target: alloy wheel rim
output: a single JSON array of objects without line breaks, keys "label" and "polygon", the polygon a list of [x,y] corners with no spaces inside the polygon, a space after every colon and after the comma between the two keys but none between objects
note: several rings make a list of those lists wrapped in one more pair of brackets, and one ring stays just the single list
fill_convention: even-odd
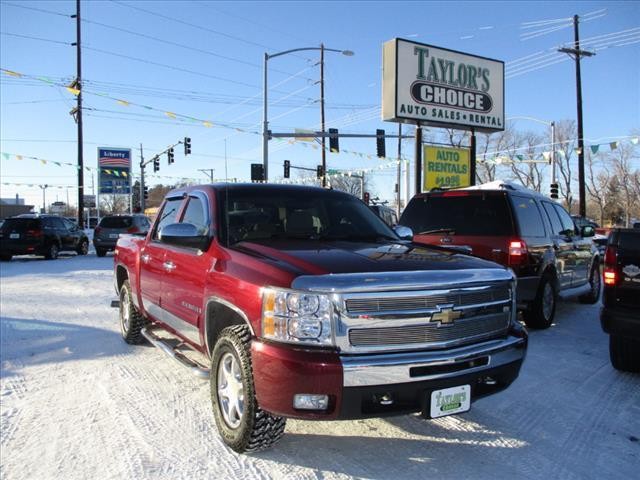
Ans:
[{"label": "alloy wheel rim", "polygon": [[553,309],[554,304],[553,291],[551,285],[547,282],[544,287],[543,294],[542,310],[545,319],[548,320],[550,319]]},{"label": "alloy wheel rim", "polygon": [[592,283],[591,281],[593,295],[595,296],[599,295],[600,287],[600,273],[599,269],[594,269],[592,275]]},{"label": "alloy wheel rim", "polygon": [[236,358],[232,353],[225,353],[219,362],[217,375],[218,397],[221,412],[224,420],[227,425],[234,429],[240,425],[244,411],[244,391],[242,381],[242,376],[239,363]]},{"label": "alloy wheel rim", "polygon": [[125,290],[123,290],[123,294],[121,295],[120,308],[121,324],[122,330],[125,334],[129,331],[130,321],[130,310],[129,297]]}]

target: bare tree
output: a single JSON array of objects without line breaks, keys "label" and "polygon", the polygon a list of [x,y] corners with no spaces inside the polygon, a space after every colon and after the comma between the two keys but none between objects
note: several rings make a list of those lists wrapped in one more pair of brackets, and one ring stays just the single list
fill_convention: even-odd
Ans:
[{"label": "bare tree", "polygon": [[129,195],[117,194],[105,194],[100,197],[101,208],[99,209],[103,212],[109,214],[119,214],[128,212],[129,208]]},{"label": "bare tree", "polygon": [[[515,161],[512,156],[511,171],[514,177],[525,187],[540,192],[542,184],[543,174],[540,163],[535,163],[538,150],[538,146],[542,141],[542,137],[534,132],[525,132],[516,136],[518,140],[515,144],[523,154],[516,154]],[[519,160],[523,158],[527,160]]]},{"label": "bare tree", "polygon": [[611,179],[611,173],[609,169],[603,167],[601,159],[597,156],[589,153],[587,156],[587,166],[586,187],[587,193],[592,201],[596,206],[598,210],[599,223],[603,225],[605,217],[605,210],[607,203],[607,194],[606,196],[607,187]]},{"label": "bare tree", "polygon": [[574,120],[564,120],[557,123],[556,128],[556,141],[558,154],[556,157],[556,163],[558,175],[559,193],[565,205],[570,212],[573,204],[572,184],[574,180],[572,176],[571,162],[576,143],[576,125]]},{"label": "bare tree", "polygon": [[636,179],[639,174],[639,170],[633,170],[631,159],[636,158],[635,150],[634,145],[620,144],[609,154],[612,160],[614,173],[619,181],[619,187],[621,194],[622,207],[624,211],[624,216],[625,226],[629,226],[631,222],[632,211],[636,209],[640,200],[635,189]]},{"label": "bare tree", "polygon": [[329,181],[331,188],[348,193],[359,198],[363,198],[363,187],[365,192],[369,192],[370,196],[374,196],[374,192],[370,191],[370,186],[369,177],[365,174],[363,179],[352,176],[332,176]]}]

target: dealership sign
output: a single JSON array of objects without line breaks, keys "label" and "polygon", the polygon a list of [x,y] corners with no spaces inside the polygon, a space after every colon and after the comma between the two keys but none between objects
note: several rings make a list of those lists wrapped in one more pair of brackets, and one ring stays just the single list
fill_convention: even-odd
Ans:
[{"label": "dealership sign", "polygon": [[383,87],[382,114],[383,120],[451,128],[489,132],[504,130],[504,62],[400,39],[394,39],[383,43]]},{"label": "dealership sign", "polygon": [[424,190],[430,190],[436,188],[465,187],[470,185],[470,157],[468,149],[428,146],[425,145],[423,155],[423,186]]},{"label": "dealership sign", "polygon": [[130,194],[131,190],[131,149],[111,148],[98,148],[99,188],[99,194]]}]

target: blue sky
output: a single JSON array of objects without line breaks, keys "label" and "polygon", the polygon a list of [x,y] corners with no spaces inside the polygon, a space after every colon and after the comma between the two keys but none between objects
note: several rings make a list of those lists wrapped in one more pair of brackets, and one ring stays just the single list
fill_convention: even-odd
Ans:
[{"label": "blue sky", "polygon": [[[207,179],[199,169],[215,169],[214,178],[225,178],[225,146],[229,178],[249,179],[250,163],[261,163],[262,80],[264,51],[271,53],[294,48],[324,46],[355,51],[351,57],[329,52],[325,57],[326,124],[345,133],[374,133],[377,127],[396,134],[397,124],[380,121],[382,43],[398,37],[502,60],[507,63],[506,117],[528,116],[546,120],[576,119],[574,63],[553,53],[558,46],[572,43],[573,28],[562,28],[528,39],[522,36],[542,28],[526,28],[529,22],[571,18],[575,13],[590,19],[579,28],[586,47],[598,47],[597,56],[582,61],[585,138],[597,143],[625,136],[640,125],[640,2],[267,2],[143,1],[82,1],[83,76],[85,80],[84,153],[85,165],[96,168],[98,146],[131,147],[136,158],[142,142],[146,158],[188,135],[192,140],[192,155],[185,158],[181,148],[176,149],[176,162],[169,167],[163,157],[159,177],[150,178],[150,183],[175,183],[180,177]],[[69,113],[76,98],[63,88],[29,78],[1,75],[1,151],[13,155],[1,157],[1,181],[1,197],[12,197],[17,193],[40,206],[41,188],[17,184],[76,185],[76,169],[28,159],[16,160],[15,154],[66,163],[76,163],[76,127]],[[75,1],[0,1],[0,67],[29,76],[42,76],[66,84],[76,75],[75,48],[66,44],[75,41],[75,21],[67,16],[75,12]],[[272,131],[289,132],[296,128],[319,129],[318,51],[278,57],[269,61],[269,118]],[[282,161],[311,168],[320,163],[320,150],[274,141],[270,142],[270,178],[282,175]],[[381,161],[343,153],[328,155],[328,168],[348,170],[380,166]],[[394,169],[373,173],[375,193],[385,199],[393,196]],[[375,139],[341,139],[341,149],[375,155]],[[46,201],[66,200],[67,190],[73,204],[75,189],[49,188]],[[212,128],[200,122],[169,118],[164,112],[173,112],[211,122]],[[545,126],[519,119],[518,128],[544,131]],[[404,141],[405,154],[412,155],[412,142]],[[395,142],[387,141],[387,154],[396,151]],[[91,174],[86,171],[85,183],[90,194]],[[569,25],[569,21],[560,21],[549,26]],[[131,103],[127,106],[116,102],[112,97]]]}]

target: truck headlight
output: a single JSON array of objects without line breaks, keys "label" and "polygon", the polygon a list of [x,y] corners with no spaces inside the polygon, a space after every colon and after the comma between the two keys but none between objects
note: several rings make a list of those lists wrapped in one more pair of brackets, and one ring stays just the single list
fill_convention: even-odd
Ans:
[{"label": "truck headlight", "polygon": [[292,343],[301,343],[321,345],[332,345],[332,320],[333,308],[331,300],[327,295],[310,293],[291,290],[285,290],[268,288],[264,290],[263,297],[262,326],[262,336],[267,339]]}]

